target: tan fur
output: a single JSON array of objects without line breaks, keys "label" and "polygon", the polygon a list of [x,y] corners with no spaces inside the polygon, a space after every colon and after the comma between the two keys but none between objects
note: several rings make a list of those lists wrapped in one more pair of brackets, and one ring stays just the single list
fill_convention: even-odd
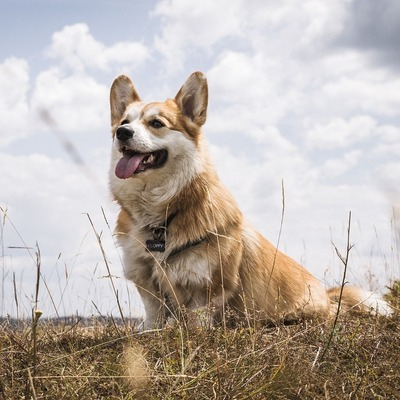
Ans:
[{"label": "tan fur", "polygon": [[[110,96],[112,129],[114,145],[110,173],[110,186],[114,197],[121,207],[116,230],[118,240],[124,251],[124,268],[126,277],[135,283],[142,298],[146,312],[146,327],[159,326],[170,314],[178,318],[182,309],[204,309],[218,319],[227,305],[244,316],[263,321],[294,320],[301,318],[326,317],[331,311],[331,299],[337,298],[337,289],[327,292],[322,284],[303,267],[277,249],[257,232],[243,217],[234,199],[221,182],[211,164],[200,128],[206,121],[208,91],[205,76],[198,71],[190,76],[172,101],[142,104],[133,84],[127,76],[120,76],[113,83]],[[158,145],[168,150],[168,160],[163,166],[135,174],[127,179],[118,179],[114,173],[115,165],[122,156],[120,152],[122,146],[115,134],[122,120],[127,120],[135,133],[128,143],[129,149],[153,152]],[[170,215],[175,215],[167,230],[165,253],[147,251],[145,244],[152,236],[152,228],[163,226]],[[362,311],[363,290],[345,288],[343,304],[347,308],[359,307]],[[202,242],[188,247],[174,255],[170,255],[174,250],[201,239]],[[150,124],[153,117],[164,123],[162,128],[156,129]]]}]

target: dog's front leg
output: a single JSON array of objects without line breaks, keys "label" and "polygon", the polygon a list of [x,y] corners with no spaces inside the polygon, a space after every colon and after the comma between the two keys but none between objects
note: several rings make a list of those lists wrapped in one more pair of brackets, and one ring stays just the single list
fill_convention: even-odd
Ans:
[{"label": "dog's front leg", "polygon": [[220,322],[220,315],[222,314],[224,298],[221,298],[212,294],[209,287],[205,287],[198,290],[194,290],[191,294],[190,301],[186,302],[183,308],[183,314],[187,322],[190,326],[205,327],[209,328]]},{"label": "dog's front leg", "polygon": [[164,297],[161,293],[153,288],[145,288],[137,286],[140,295],[144,306],[146,315],[143,326],[144,330],[152,329],[156,329],[162,327],[165,323],[170,313]]}]

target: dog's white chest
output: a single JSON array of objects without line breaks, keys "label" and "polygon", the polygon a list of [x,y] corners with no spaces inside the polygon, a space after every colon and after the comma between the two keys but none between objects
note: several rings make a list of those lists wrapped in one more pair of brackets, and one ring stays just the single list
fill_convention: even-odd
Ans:
[{"label": "dog's white chest", "polygon": [[[186,250],[184,253],[174,258],[172,261],[165,264],[162,272],[173,286],[178,285],[185,287],[196,287],[198,288],[207,287],[211,281],[210,267],[207,258],[202,255],[201,252]],[[157,274],[161,273],[158,270]]]}]

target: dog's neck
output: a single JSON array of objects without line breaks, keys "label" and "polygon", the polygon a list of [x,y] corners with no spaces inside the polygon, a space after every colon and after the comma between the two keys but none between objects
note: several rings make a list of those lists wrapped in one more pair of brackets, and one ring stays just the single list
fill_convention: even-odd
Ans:
[{"label": "dog's neck", "polygon": [[203,160],[200,170],[194,160],[187,160],[188,165],[179,167],[178,171],[170,170],[166,167],[158,171],[156,177],[138,176],[124,180],[117,179],[111,169],[111,187],[114,194],[121,194],[115,198],[121,206],[132,218],[136,227],[140,229],[154,228],[164,225],[170,215],[179,210],[179,214],[173,224],[172,229],[188,230],[185,224],[190,221],[192,227],[196,226],[195,232],[189,234],[191,240],[203,236],[208,231],[213,231],[237,218],[240,213],[235,201],[229,192],[221,182],[209,160],[206,144],[202,143],[200,152]]}]

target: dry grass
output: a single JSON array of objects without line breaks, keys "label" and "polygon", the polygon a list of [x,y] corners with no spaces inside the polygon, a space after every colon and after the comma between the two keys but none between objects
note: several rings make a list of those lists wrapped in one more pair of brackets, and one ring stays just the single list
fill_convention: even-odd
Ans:
[{"label": "dry grass", "polygon": [[[224,325],[212,328],[196,328],[177,323],[162,330],[142,333],[137,331],[130,320],[125,319],[119,306],[119,322],[114,319],[93,319],[88,326],[88,320],[44,321],[37,307],[41,278],[41,262],[40,251],[38,246],[35,253],[36,281],[31,320],[5,320],[0,323],[0,400],[5,399],[194,399],[394,399],[400,398],[400,281],[395,281],[386,298],[397,311],[389,318],[340,314],[334,320],[323,322],[304,322],[297,325],[268,327],[247,325],[226,329]],[[106,264],[107,261],[100,238],[92,224]],[[338,254],[346,267],[348,258]],[[351,248],[348,238],[347,255]],[[114,291],[118,305],[118,292]]]},{"label": "dry grass", "polygon": [[[400,398],[400,314],[388,318],[365,316],[356,318],[345,315],[339,317],[332,340],[329,342],[333,322],[305,322],[297,325],[253,328],[245,327],[225,328],[190,328],[176,324],[160,331],[140,333],[127,325],[118,325],[113,321],[100,324],[95,320],[90,328],[80,323],[56,325],[53,321],[40,322],[34,331],[31,322],[20,322],[15,327],[8,321],[3,322],[0,329],[0,399],[252,399],[391,399]],[[399,299],[396,285],[389,297],[398,304]],[[323,361],[318,360],[328,344]]]},{"label": "dry grass", "polygon": [[[162,330],[140,333],[122,314],[121,307],[119,322],[113,319],[107,321],[95,319],[88,325],[86,320],[62,322],[53,320],[43,321],[37,308],[40,277],[40,252],[37,247],[36,260],[37,278],[31,320],[5,320],[0,323],[0,399],[181,399],[400,399],[400,281],[395,281],[386,298],[396,310],[390,318],[339,314],[335,320],[323,322],[311,321],[289,326],[237,326],[228,330],[223,326],[211,328],[195,328],[177,323]],[[102,251],[100,237],[95,230]]]}]

